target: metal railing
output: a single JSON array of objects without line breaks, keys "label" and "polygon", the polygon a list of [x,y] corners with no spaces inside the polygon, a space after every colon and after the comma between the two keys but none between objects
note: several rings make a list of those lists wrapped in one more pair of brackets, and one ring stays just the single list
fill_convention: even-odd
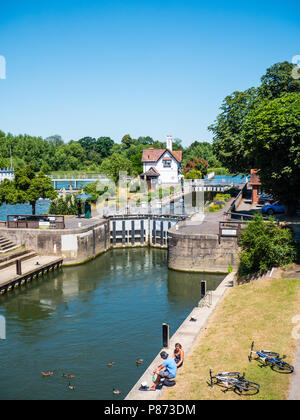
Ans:
[{"label": "metal railing", "polygon": [[6,226],[7,228],[24,229],[38,229],[42,230],[53,229],[65,229],[65,217],[58,215],[7,215],[7,219]]}]

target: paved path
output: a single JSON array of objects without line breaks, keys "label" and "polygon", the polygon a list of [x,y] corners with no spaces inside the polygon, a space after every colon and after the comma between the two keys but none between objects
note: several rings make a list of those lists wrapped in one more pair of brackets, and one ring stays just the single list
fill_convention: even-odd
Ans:
[{"label": "paved path", "polygon": [[[15,264],[6,268],[2,269],[0,272],[0,286],[6,283],[23,276],[35,270],[58,260],[58,256],[41,256],[37,255],[37,256],[22,262],[22,276],[17,276],[16,271],[16,266]],[[39,266],[36,265],[37,262],[39,262]]]},{"label": "paved path", "polygon": [[234,197],[227,202],[225,207],[221,210],[217,212],[206,212],[203,214],[197,214],[193,216],[190,220],[183,221],[180,225],[179,232],[189,234],[219,234],[219,222],[224,220],[224,212],[228,211],[229,207],[234,199]]},{"label": "paved path", "polygon": [[92,214],[92,218],[88,219],[86,219],[83,217],[79,218],[75,216],[65,218],[65,228],[68,229],[76,229],[84,227],[89,227],[97,224],[100,222],[105,220],[95,212],[95,213]]}]

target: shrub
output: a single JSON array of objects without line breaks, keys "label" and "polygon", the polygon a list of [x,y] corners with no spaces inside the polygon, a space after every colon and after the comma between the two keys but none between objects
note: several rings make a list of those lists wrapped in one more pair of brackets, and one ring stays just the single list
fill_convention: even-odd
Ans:
[{"label": "shrub", "polygon": [[71,195],[62,196],[58,198],[51,202],[49,212],[49,214],[58,215],[76,215],[78,211],[77,204],[77,200],[75,196],[70,194]]},{"label": "shrub", "polygon": [[280,227],[272,217],[268,221],[264,221],[261,214],[256,214],[245,230],[241,234],[239,240],[239,246],[241,247],[240,258],[240,263],[238,272],[240,277],[250,274],[254,274],[260,271],[266,271],[276,266],[281,266],[295,262],[297,257],[296,243],[290,230]]},{"label": "shrub", "polygon": [[216,201],[226,201],[224,202],[230,201],[228,200],[232,197],[231,196],[230,194],[222,194],[218,193],[217,195],[216,193],[215,200]]},{"label": "shrub", "polygon": [[212,204],[214,205],[210,205],[208,209],[209,209],[209,212],[216,212],[220,210],[221,208],[221,206],[219,205]]}]

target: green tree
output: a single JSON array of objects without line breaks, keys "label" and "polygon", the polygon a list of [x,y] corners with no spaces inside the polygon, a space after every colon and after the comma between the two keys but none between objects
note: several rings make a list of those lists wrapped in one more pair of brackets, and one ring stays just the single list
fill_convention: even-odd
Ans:
[{"label": "green tree", "polygon": [[112,178],[115,182],[117,182],[119,178],[119,172],[123,171],[128,173],[129,174],[131,173],[132,167],[131,161],[124,155],[119,153],[114,153],[109,157],[103,160],[103,161],[100,167],[100,171],[106,174]]},{"label": "green tree", "polygon": [[276,198],[283,202],[287,207],[289,215],[294,215],[296,211],[296,206],[300,196],[300,94],[294,93],[288,93],[272,101],[267,100],[255,109],[250,112],[244,122],[243,131],[244,146],[247,154],[254,163],[254,168],[260,168],[259,174],[264,190],[270,193]]},{"label": "green tree", "polygon": [[85,137],[83,138],[82,138],[78,141],[79,143],[86,152],[91,152],[95,147],[96,139],[91,137]]},{"label": "green tree", "polygon": [[128,134],[125,134],[127,135],[124,135],[121,141],[121,143],[123,147],[123,149],[127,149],[131,147],[133,145],[137,143],[138,142],[131,138],[132,137]]},{"label": "green tree", "polygon": [[207,142],[201,142],[195,141],[184,151],[183,156],[183,166],[186,166],[185,165],[188,160],[192,160],[195,158],[200,158],[204,159],[208,162],[208,166],[211,167],[216,167],[220,166],[215,154],[214,153],[212,144]]},{"label": "green tree", "polygon": [[263,98],[270,99],[275,99],[287,93],[300,93],[300,79],[295,79],[292,75],[292,73],[294,66],[292,63],[286,62],[280,62],[282,63],[277,63],[267,69],[265,75],[262,76],[261,80],[261,84],[258,90],[258,95]]},{"label": "green tree", "polygon": [[109,137],[99,137],[96,142],[95,145],[94,149],[102,158],[106,158],[107,157],[111,154],[111,150],[114,145],[114,141]]},{"label": "green tree", "polygon": [[0,186],[0,204],[6,203],[11,205],[18,204],[29,203],[32,207],[32,214],[35,215],[36,201],[40,198],[53,200],[57,197],[57,193],[51,184],[51,179],[40,172],[37,176],[34,172],[32,166],[27,166],[15,172],[15,177],[13,181],[5,180]]},{"label": "green tree", "polygon": [[295,262],[297,255],[296,245],[291,230],[280,227],[272,218],[267,222],[264,221],[261,215],[257,214],[252,221],[248,224],[246,229],[241,234],[239,240],[239,245],[241,249],[240,254],[239,276],[245,276],[250,274],[254,274],[262,270],[266,271],[274,267],[281,266]]},{"label": "green tree", "polygon": [[232,173],[248,171],[253,167],[253,163],[245,155],[245,149],[242,137],[241,135],[244,121],[245,118],[257,102],[257,90],[252,88],[243,92],[235,92],[225,98],[221,107],[221,111],[215,123],[209,127],[209,130],[213,132],[213,150],[218,160]]}]

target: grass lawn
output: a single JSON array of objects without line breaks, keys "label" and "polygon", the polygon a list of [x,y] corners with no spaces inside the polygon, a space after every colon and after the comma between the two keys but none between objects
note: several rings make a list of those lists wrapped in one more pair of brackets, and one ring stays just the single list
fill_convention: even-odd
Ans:
[{"label": "grass lawn", "polygon": [[[292,336],[292,331],[295,326],[292,322],[292,318],[300,313],[300,279],[266,279],[236,287],[229,290],[223,300],[210,319],[206,329],[202,331],[177,376],[177,383],[175,387],[166,389],[161,399],[195,400],[204,399],[266,399],[279,400],[286,399],[288,394],[291,375],[276,373],[268,367],[260,368],[257,361],[248,362],[248,358],[251,342],[255,341],[255,350],[266,349],[287,355],[286,361],[293,365],[297,342]],[[234,371],[245,372],[248,380],[260,384],[261,388],[260,393],[254,396],[238,396],[232,390],[224,394],[218,386],[211,388],[207,385],[210,366],[215,374],[226,371]]]}]

